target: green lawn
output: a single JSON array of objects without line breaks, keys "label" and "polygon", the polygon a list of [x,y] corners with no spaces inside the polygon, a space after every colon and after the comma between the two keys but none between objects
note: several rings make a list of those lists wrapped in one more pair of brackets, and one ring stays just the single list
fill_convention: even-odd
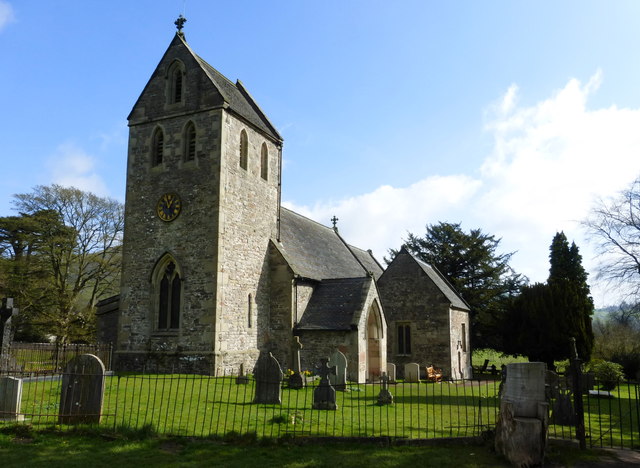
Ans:
[{"label": "green lawn", "polygon": [[[20,428],[7,428],[0,431],[0,458],[3,467],[69,467],[154,466],[191,467],[208,466],[245,467],[259,464],[261,468],[282,467],[292,468],[315,467],[335,467],[343,468],[369,466],[383,467],[426,466],[468,468],[479,467],[509,467],[508,463],[494,452],[490,443],[446,442],[419,446],[403,445],[390,446],[370,443],[307,441],[274,443],[270,440],[260,443],[249,440],[220,441],[201,439],[149,437],[125,437],[120,434],[94,431],[77,432],[33,431],[27,425]],[[600,451],[579,452],[574,446],[557,445],[551,442],[547,451],[548,461],[555,466],[572,466],[579,462],[597,462],[612,456]]]},{"label": "green lawn", "polygon": [[[312,410],[314,386],[298,390],[282,389],[282,405],[252,404],[255,388],[252,379],[245,385],[237,385],[234,378],[187,375],[125,375],[106,378],[102,424],[108,427],[123,426],[133,428],[153,427],[157,431],[165,434],[204,436],[229,434],[255,434],[261,437],[312,436],[384,436],[418,438],[448,437],[478,435],[485,426],[494,424],[497,405],[497,386],[496,382],[430,383],[399,384],[389,386],[394,398],[393,406],[377,406],[378,385],[350,385],[348,392],[337,392],[338,411]],[[33,424],[53,424],[57,422],[61,381],[57,380],[25,382],[23,390],[22,411]]]}]

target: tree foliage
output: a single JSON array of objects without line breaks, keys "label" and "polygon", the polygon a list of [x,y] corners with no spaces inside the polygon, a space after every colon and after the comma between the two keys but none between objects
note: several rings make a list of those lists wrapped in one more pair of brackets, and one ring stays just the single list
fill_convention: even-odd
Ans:
[{"label": "tree foliage", "polygon": [[563,232],[555,234],[550,249],[550,274],[546,283],[540,283],[522,288],[521,294],[514,299],[510,308],[508,325],[505,329],[505,351],[514,354],[522,354],[528,356],[530,360],[546,362],[549,367],[553,368],[553,361],[570,358],[572,346],[569,338],[575,338],[579,357],[585,360],[589,360],[593,346],[593,333],[591,323],[593,305],[587,280],[587,274],[582,265],[582,258],[575,243],[569,244]]},{"label": "tree foliage", "polygon": [[620,193],[616,198],[598,201],[591,211],[590,216],[583,222],[591,237],[597,244],[601,261],[599,267],[599,277],[610,282],[619,291],[624,287],[634,302],[638,302],[640,295],[640,176],[625,190]]},{"label": "tree foliage", "polygon": [[14,206],[21,215],[0,218],[0,254],[2,258],[2,294],[15,297],[21,310],[20,319],[24,330],[37,330],[45,334],[54,335],[62,342],[84,338],[90,333],[94,306],[100,296],[115,292],[118,284],[121,256],[120,250],[124,219],[122,205],[115,201],[73,188],[52,185],[36,187],[31,193],[14,195]]},{"label": "tree foliage", "polygon": [[[500,240],[491,235],[483,233],[480,229],[473,229],[468,233],[463,231],[460,224],[441,222],[426,227],[426,233],[423,238],[410,233],[403,246],[413,255],[439,270],[462,296],[471,308],[472,328],[474,347],[481,348],[486,347],[501,348],[501,337],[500,328],[507,299],[517,293],[526,280],[520,275],[515,273],[509,265],[513,253],[498,254]],[[389,251],[391,259],[384,259],[388,262],[399,252],[393,249]]]}]

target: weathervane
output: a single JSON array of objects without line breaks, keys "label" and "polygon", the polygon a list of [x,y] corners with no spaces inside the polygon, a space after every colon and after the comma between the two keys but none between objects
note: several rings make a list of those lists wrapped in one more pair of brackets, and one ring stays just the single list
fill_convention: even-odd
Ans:
[{"label": "weathervane", "polygon": [[187,20],[181,13],[178,18],[174,23],[175,24],[178,31],[178,35],[183,36],[183,34],[182,30],[184,26],[184,24]]}]

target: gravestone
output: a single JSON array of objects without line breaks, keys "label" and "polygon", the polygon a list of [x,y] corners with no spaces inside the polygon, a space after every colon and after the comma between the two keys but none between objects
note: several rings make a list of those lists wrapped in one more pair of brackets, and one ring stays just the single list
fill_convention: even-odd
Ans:
[{"label": "gravestone", "polygon": [[0,421],[22,421],[25,416],[18,414],[20,413],[22,390],[22,379],[10,376],[0,376]]},{"label": "gravestone", "polygon": [[389,383],[395,383],[396,381],[396,365],[393,363],[389,363],[388,361],[387,366],[387,371],[386,373],[388,377],[389,381]]},{"label": "gravestone", "polygon": [[281,385],[283,378],[283,373],[277,359],[270,353],[262,352],[254,368],[254,377],[256,382],[256,386],[254,399],[254,403],[269,404],[281,404]]},{"label": "gravestone", "polygon": [[496,451],[506,457],[513,466],[539,466],[543,463],[547,440],[548,417],[549,406],[545,398],[545,384],[546,364],[538,362],[508,364],[506,368],[506,377],[503,383],[498,420],[496,425],[495,446]]},{"label": "gravestone", "polygon": [[302,389],[305,385],[305,381],[302,375],[300,359],[300,352],[303,346],[300,342],[299,336],[294,336],[292,344],[293,366],[293,373],[288,378],[288,383],[290,388],[295,389]]},{"label": "gravestone", "polygon": [[337,390],[341,391],[345,391],[347,387],[347,383],[346,379],[347,373],[347,359],[345,355],[337,349],[329,359],[328,364],[329,367],[335,367],[335,374],[329,375],[329,380],[332,386]]},{"label": "gravestone", "polygon": [[419,382],[420,372],[420,368],[419,364],[415,363],[407,363],[404,367],[404,374],[405,382],[412,383]]},{"label": "gravestone", "polygon": [[333,410],[337,410],[336,397],[336,392],[329,380],[329,375],[335,371],[328,366],[328,359],[325,358],[321,359],[321,363],[319,367],[318,374],[320,377],[320,382],[314,391],[313,400],[313,409]]},{"label": "gravestone", "polygon": [[247,384],[248,384],[249,379],[248,378],[245,374],[244,367],[244,363],[241,363],[238,376],[236,378],[235,382],[240,385]]},{"label": "gravestone", "polygon": [[377,401],[378,405],[388,405],[393,404],[393,396],[390,392],[388,388],[389,378],[385,372],[383,372],[380,378],[382,388],[381,389],[378,395]]},{"label": "gravestone", "polygon": [[65,367],[63,375],[60,401],[59,424],[99,424],[101,417],[105,379],[105,366],[97,356],[89,354],[83,354],[70,360]]},{"label": "gravestone", "polygon": [[13,298],[4,298],[2,301],[2,305],[0,308],[0,370],[16,370],[14,365],[9,365],[14,361],[10,358],[9,351],[13,336],[12,318],[18,314],[18,309],[13,307]]}]

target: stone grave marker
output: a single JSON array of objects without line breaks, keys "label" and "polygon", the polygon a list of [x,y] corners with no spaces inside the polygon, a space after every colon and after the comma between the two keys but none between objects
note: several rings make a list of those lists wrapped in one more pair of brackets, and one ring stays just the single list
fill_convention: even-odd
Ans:
[{"label": "stone grave marker", "polygon": [[388,386],[389,380],[390,380],[385,371],[380,378],[381,384],[381,389],[378,395],[377,401],[378,405],[388,405],[393,404],[393,396],[390,392]]},{"label": "stone grave marker", "polygon": [[331,356],[328,362],[328,367],[335,367],[335,374],[329,374],[329,380],[332,386],[337,390],[341,391],[345,391],[347,387],[347,382],[346,378],[347,374],[347,359],[345,355],[337,349]]},{"label": "stone grave marker", "polygon": [[240,385],[247,384],[248,384],[249,380],[247,376],[245,374],[244,367],[244,363],[241,363],[238,376],[236,378],[235,382]]},{"label": "stone grave marker", "polygon": [[389,383],[395,383],[396,381],[396,365],[393,363],[389,363],[388,361],[387,366],[387,370],[386,374],[387,374]]},{"label": "stone grave marker", "polygon": [[270,353],[262,352],[256,364],[254,371],[254,378],[256,382],[256,386],[254,399],[254,403],[271,404],[281,404],[281,385],[283,378],[283,373],[277,359]]},{"label": "stone grave marker", "polygon": [[313,394],[313,409],[333,410],[337,410],[336,397],[336,392],[329,380],[329,375],[334,372],[333,369],[328,366],[328,359],[323,358],[319,367],[318,374],[320,377],[320,381]]},{"label": "stone grave marker", "polygon": [[13,338],[12,318],[18,314],[18,309],[13,307],[13,298],[3,298],[0,310],[0,369],[5,370],[16,370],[14,362],[11,366],[13,360],[9,354],[9,348]]},{"label": "stone grave marker", "polygon": [[305,381],[302,375],[301,369],[300,356],[300,352],[303,346],[300,342],[299,336],[294,336],[292,344],[293,366],[292,373],[288,378],[288,383],[290,388],[297,389],[302,389],[305,385]]},{"label": "stone grave marker", "polygon": [[22,390],[22,379],[10,376],[0,376],[0,421],[22,421],[25,416],[18,414],[20,413]]},{"label": "stone grave marker", "polygon": [[420,368],[419,364],[415,363],[407,363],[404,367],[404,374],[405,382],[412,383],[419,382],[420,374]]},{"label": "stone grave marker", "polygon": [[65,367],[63,375],[60,401],[59,424],[86,424],[99,423],[101,418],[105,378],[105,366],[97,356],[89,354],[84,354],[71,359]]}]

